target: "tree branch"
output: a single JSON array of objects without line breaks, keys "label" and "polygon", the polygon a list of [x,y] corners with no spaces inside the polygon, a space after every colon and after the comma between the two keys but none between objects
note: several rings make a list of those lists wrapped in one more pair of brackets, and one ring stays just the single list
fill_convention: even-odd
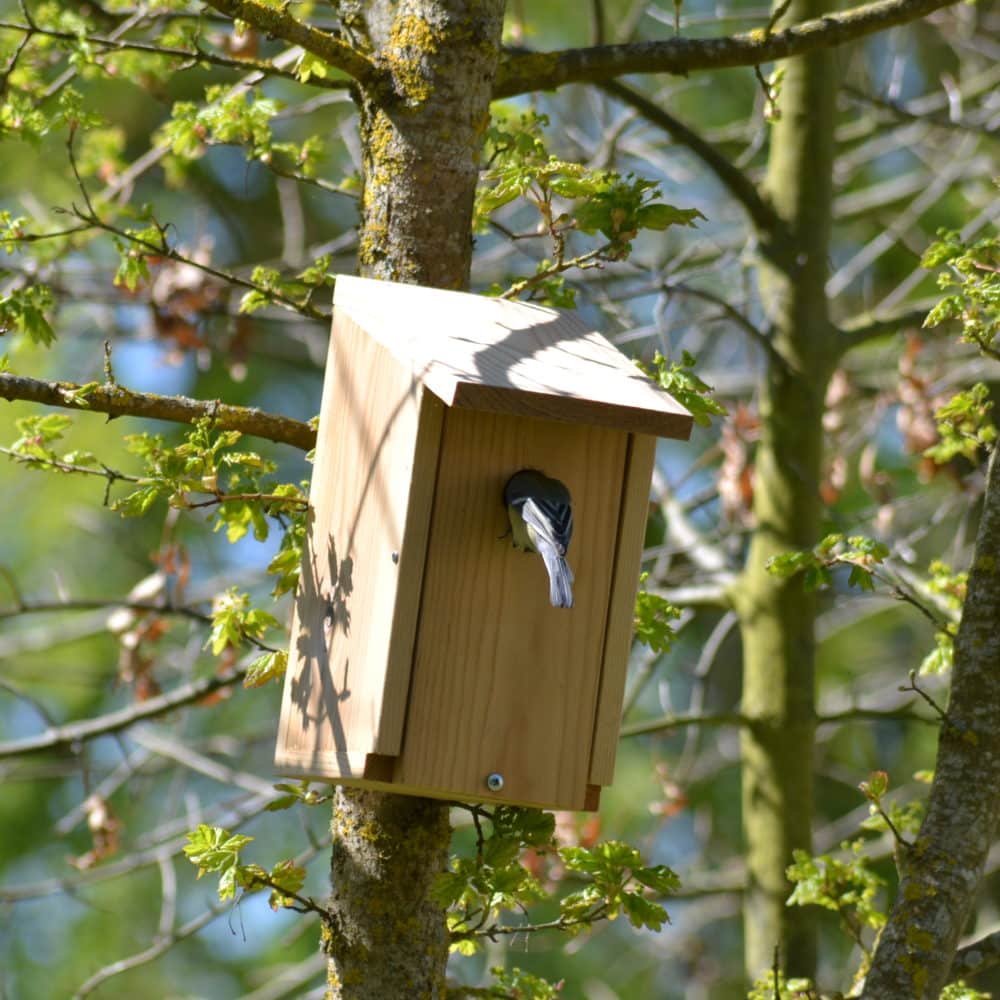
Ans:
[{"label": "tree branch", "polygon": [[841,325],[843,350],[847,351],[868,341],[896,334],[904,330],[912,328],[920,329],[933,302],[927,308],[921,309],[908,308],[900,312],[877,318],[870,316],[861,316]]},{"label": "tree branch", "polygon": [[[176,928],[171,926],[161,929],[148,947],[132,955],[108,964],[93,974],[78,988],[72,1000],[79,1000],[90,995],[103,983],[118,975],[154,961],[179,942],[196,933],[226,911],[232,911],[233,902],[227,899],[214,902],[202,913]],[[304,865],[316,855],[321,847],[326,847],[330,838],[324,838],[300,854],[295,860],[296,864]],[[316,971],[320,970],[323,964],[318,964]],[[173,863],[171,858],[162,863]],[[325,912],[316,908],[317,913]],[[322,960],[323,955],[317,957]]]},{"label": "tree branch", "polygon": [[234,668],[214,677],[199,679],[183,685],[170,692],[104,715],[59,727],[51,727],[39,735],[0,743],[0,759],[31,755],[54,750],[63,750],[90,739],[119,732],[140,721],[162,716],[180,707],[191,704],[220,689],[228,687],[244,679],[249,665]]},{"label": "tree branch", "polygon": [[106,413],[112,417],[125,416],[144,417],[189,424],[203,417],[212,417],[218,429],[232,429],[261,438],[291,445],[304,451],[315,446],[315,432],[306,423],[256,409],[183,397],[134,392],[117,385],[99,385],[80,395],[81,385],[68,382],[50,382],[0,372],[0,400],[25,400],[68,409]]},{"label": "tree branch", "polygon": [[750,724],[749,718],[738,713],[720,713],[712,715],[692,715],[682,714],[665,716],[622,727],[620,736],[627,737],[652,733],[658,733],[690,726],[727,727],[741,727]]},{"label": "tree branch", "polygon": [[300,21],[287,12],[287,5],[271,6],[261,0],[207,0],[209,5],[232,18],[244,21],[266,35],[279,38],[299,46],[305,51],[317,56],[330,66],[343,71],[363,85],[374,83],[379,74],[373,62],[363,53],[331,34]]},{"label": "tree branch", "polygon": [[729,192],[744,208],[760,233],[772,235],[781,231],[783,224],[775,211],[764,199],[748,176],[731,162],[720,150],[689,126],[675,118],[659,105],[637,91],[619,82],[613,80],[600,85],[603,90],[637,111],[651,123],[664,130],[671,138],[687,147],[710,168],[717,178]]},{"label": "tree branch", "polygon": [[[184,60],[193,65],[213,65],[247,72],[252,70],[268,77],[280,77],[302,83],[296,71],[277,66],[267,60],[228,56],[205,49],[187,49],[148,42],[95,35],[82,34],[4,20],[0,20],[0,30],[20,31],[23,35],[22,45],[27,43],[35,35],[75,43],[85,42],[93,47],[113,52],[134,51]],[[309,78],[309,85],[321,88],[343,90],[351,85],[347,79],[325,79],[314,75]]]},{"label": "tree branch", "polygon": [[[622,737],[659,733],[692,726],[711,727],[752,727],[756,721],[742,713],[719,713],[710,715],[690,714],[677,714],[667,715],[622,727],[621,732]],[[914,721],[937,725],[941,720],[921,715],[908,706],[891,709],[870,709],[856,707],[833,713],[816,715],[816,726],[859,720],[889,721]]]},{"label": "tree branch", "polygon": [[846,43],[893,26],[910,22],[957,1],[953,0],[877,0],[872,3],[807,21],[772,33],[762,29],[721,38],[703,39],[674,38],[667,40],[542,52],[508,51],[500,65],[493,98],[504,98],[531,91],[551,89],[573,82],[601,83],[631,73],[670,73],[683,75],[696,70],[756,65]]},{"label": "tree branch", "polygon": [[142,613],[149,613],[162,616],[177,616],[189,618],[204,624],[211,624],[212,617],[191,607],[167,604],[161,605],[147,602],[102,598],[100,599],[79,599],[26,602],[19,600],[14,607],[7,609],[0,609],[0,620],[17,617],[26,614],[48,613],[68,611],[104,609],[111,610],[122,608]]},{"label": "tree branch", "polygon": [[[763,349],[773,364],[782,369],[788,370],[788,363],[775,346],[773,338],[769,333],[754,324],[748,317],[733,306],[724,298],[716,293],[680,282],[676,283],[663,282],[661,286],[665,292],[686,295],[708,302],[719,307],[730,321],[748,335],[750,339]],[[776,225],[781,225],[780,220],[776,220]]]},{"label": "tree branch", "polygon": [[[178,855],[188,841],[187,835],[188,821],[183,815],[167,826],[185,831],[181,835],[160,842],[151,847],[140,850],[68,876],[48,878],[38,882],[17,884],[0,888],[0,903],[7,905],[43,898],[59,893],[74,894],[84,887],[107,882],[120,877],[129,875]],[[235,829],[264,811],[278,794],[267,796],[241,796],[237,804],[224,803],[207,807],[202,817],[203,821],[229,829]]]},{"label": "tree branch", "polygon": [[912,851],[907,852],[898,891],[889,919],[882,931],[862,997],[866,1000],[889,1000],[936,997],[948,979],[957,944],[971,910],[1000,818],[1000,634],[995,628],[1000,612],[1000,463],[993,454],[961,621],[954,643],[953,683],[941,733],[927,812]]},{"label": "tree branch", "polygon": [[971,944],[960,949],[956,952],[949,975],[949,981],[953,982],[959,979],[975,975],[1000,965],[1000,930],[996,930]]},{"label": "tree branch", "polygon": [[955,131],[971,132],[991,138],[997,138],[1000,134],[997,129],[990,127],[987,121],[979,123],[961,119],[955,120],[940,114],[915,112],[898,102],[867,93],[857,88],[844,84],[841,89],[851,100],[890,112],[895,117],[902,120],[929,124],[935,127]]}]

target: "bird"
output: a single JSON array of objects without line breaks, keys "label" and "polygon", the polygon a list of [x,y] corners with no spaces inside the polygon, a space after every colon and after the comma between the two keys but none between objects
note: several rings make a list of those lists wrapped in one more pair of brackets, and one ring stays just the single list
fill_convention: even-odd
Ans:
[{"label": "bird", "polygon": [[572,585],[574,578],[565,556],[573,532],[573,519],[570,491],[561,481],[547,476],[535,469],[526,468],[516,472],[507,482],[504,488],[504,501],[506,505],[515,547],[541,555],[549,577],[550,587],[550,603],[556,608],[571,608],[573,604]]}]

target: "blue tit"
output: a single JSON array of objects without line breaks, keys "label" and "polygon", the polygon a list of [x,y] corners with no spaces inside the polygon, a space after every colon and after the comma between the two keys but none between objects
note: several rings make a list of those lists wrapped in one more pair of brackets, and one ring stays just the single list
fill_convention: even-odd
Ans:
[{"label": "blue tit", "polygon": [[509,479],[504,489],[504,496],[515,547],[541,554],[550,580],[550,601],[553,607],[568,608],[573,606],[572,585],[574,577],[564,557],[572,536],[573,522],[570,492],[563,483],[534,469],[522,469]]}]

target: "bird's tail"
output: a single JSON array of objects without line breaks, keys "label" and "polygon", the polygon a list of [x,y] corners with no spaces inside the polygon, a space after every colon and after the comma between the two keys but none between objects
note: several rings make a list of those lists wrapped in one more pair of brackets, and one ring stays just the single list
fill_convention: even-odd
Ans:
[{"label": "bird's tail", "polygon": [[552,544],[545,540],[539,540],[538,549],[543,559],[550,580],[550,601],[553,607],[569,608],[573,606],[573,597],[572,592],[573,574],[565,559]]}]

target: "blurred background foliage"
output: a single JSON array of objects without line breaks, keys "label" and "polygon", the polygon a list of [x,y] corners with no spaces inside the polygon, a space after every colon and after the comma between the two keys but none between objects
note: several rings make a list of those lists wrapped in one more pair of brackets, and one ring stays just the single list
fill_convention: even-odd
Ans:
[{"label": "blurred background foliage", "polygon": [[[254,998],[321,995],[325,973],[312,918],[270,911],[261,895],[224,907],[179,853],[185,831],[204,821],[251,833],[261,864],[306,852],[310,895],[327,891],[326,810],[266,811],[280,687],[233,691],[67,753],[0,760],[0,996],[18,1000],[72,997],[99,968],[167,943],[171,927],[199,928],[96,991],[111,996]],[[585,318],[638,358],[689,351],[729,415],[695,431],[690,444],[661,443],[645,563],[653,585],[685,609],[669,651],[634,650],[625,732],[670,714],[725,715],[739,706],[740,644],[732,612],[699,603],[695,589],[711,556],[721,578],[741,566],[750,514],[759,350],[700,288],[760,323],[752,245],[741,210],[690,152],[595,87],[573,86],[504,103],[508,111],[538,110],[551,120],[543,138],[556,156],[658,181],[665,201],[702,211],[698,228],[640,234],[630,260],[567,278]],[[145,580],[147,599],[181,598],[206,610],[215,594],[237,585],[266,606],[273,581],[265,573],[281,535],[230,544],[199,515],[158,506],[144,518],[124,519],[105,506],[102,480],[43,472],[4,459],[0,465],[5,530],[0,535],[0,611],[23,601],[108,601],[108,606],[5,615],[0,630],[0,732],[10,741],[57,724],[107,713],[217,669],[202,624],[174,616],[137,641],[138,618],[123,632],[113,604]],[[936,286],[918,260],[939,226],[987,234],[996,214],[1000,8],[984,0],[836,51],[845,84],[839,98],[837,210],[829,289],[838,321],[884,307],[931,302]],[[559,832],[569,842],[614,836],[681,874],[682,892],[667,904],[673,923],[657,935],[609,922],[584,937],[514,937],[454,962],[455,977],[474,984],[490,965],[518,966],[564,983],[566,998],[742,997],[738,731],[714,723],[627,735],[599,816],[560,816]],[[50,350],[10,333],[0,343],[14,372],[83,383],[102,378],[107,339],[117,380],[132,389],[252,406],[306,420],[319,410],[327,325],[273,309],[241,316],[236,295],[184,266],[161,260],[135,294],[112,284],[118,258],[104,238],[47,265],[18,252],[0,261],[0,281],[41,272],[58,293]],[[963,567],[974,532],[980,471],[961,459],[938,469],[919,458],[935,401],[991,374],[971,350],[913,328],[852,352],[828,399],[828,527],[886,539],[901,571],[920,577],[935,557]],[[354,272],[359,156],[356,115],[345,94],[269,79],[260,90],[285,104],[271,124],[281,141],[324,140],[317,175],[338,192],[281,178],[234,146],[217,146],[183,168],[182,188],[158,165],[136,178],[130,201],[151,206],[178,245],[241,274],[260,264],[294,272],[329,252],[332,272]],[[912,700],[897,689],[933,646],[933,631],[918,614],[885,594],[852,593],[840,572],[822,598],[819,697],[821,715],[862,704],[888,711]],[[889,771],[900,802],[922,794],[910,775],[932,765],[937,731],[917,721],[851,720],[819,729],[816,850],[835,850],[869,813],[857,785],[873,768]],[[105,73],[87,67],[72,83],[115,131],[90,146],[96,182],[113,185],[149,145],[177,101],[201,101],[206,85],[235,79],[227,70],[197,68],[150,78],[127,55],[107,57]],[[698,128],[754,177],[766,158],[765,96],[752,71],[736,69],[649,81],[655,101]],[[28,144],[0,130],[0,206],[42,230],[65,223],[55,209],[79,201],[62,130]],[[542,238],[511,241],[505,233],[532,230],[538,218],[521,202],[499,212],[502,227],[476,236],[473,287],[506,286],[550,252]],[[510,2],[507,40],[539,49],[586,44],[595,36],[589,8],[571,0]],[[78,412],[64,448],[90,450],[115,469],[138,471],[121,438],[145,430],[177,443],[184,427]],[[769,11],[749,0],[687,0],[679,10],[681,33],[704,37],[763,25]],[[606,38],[668,38],[676,12],[668,3],[604,2]],[[85,801],[97,791],[111,804],[116,847],[92,867]],[[854,960],[833,914],[824,914],[821,980],[838,981]],[[295,448],[249,439],[243,443],[275,462],[282,482],[306,480],[310,466]],[[40,408],[19,401],[0,407],[0,445],[19,436],[15,422]],[[993,871],[984,885],[979,921],[997,920],[1000,886]],[[889,844],[876,841],[877,871],[893,881]],[[0,62],[10,57],[20,36],[0,28]],[[228,21],[209,15],[204,31],[227,33]],[[2,19],[18,20],[19,4],[2,0]],[[287,595],[273,613],[287,621]]]}]

